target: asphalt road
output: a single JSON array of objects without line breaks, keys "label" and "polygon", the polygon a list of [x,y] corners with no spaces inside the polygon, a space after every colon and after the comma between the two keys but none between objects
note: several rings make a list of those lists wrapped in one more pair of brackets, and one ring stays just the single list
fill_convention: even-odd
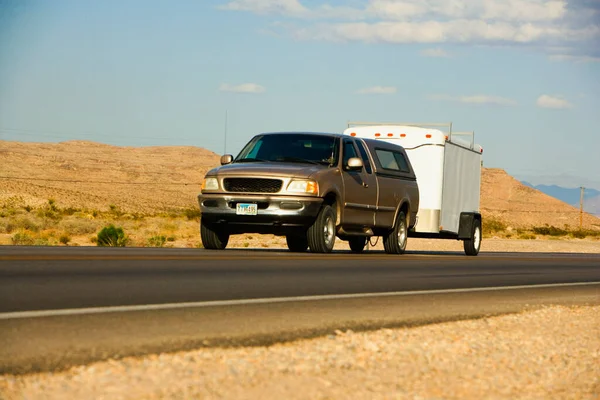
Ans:
[{"label": "asphalt road", "polygon": [[513,312],[548,304],[600,304],[600,255],[528,254],[481,253],[478,257],[467,257],[458,253],[410,253],[400,256],[372,253],[357,255],[346,253],[322,255],[267,251],[236,251],[213,252],[195,249],[24,248],[0,247],[0,372],[22,373],[57,369],[101,359],[219,345],[262,344],[324,334],[335,329],[368,329],[386,326],[403,326]]}]

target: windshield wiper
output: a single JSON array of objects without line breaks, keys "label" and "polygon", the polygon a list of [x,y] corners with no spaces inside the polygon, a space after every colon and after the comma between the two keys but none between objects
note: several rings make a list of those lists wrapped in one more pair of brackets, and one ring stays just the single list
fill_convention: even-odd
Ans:
[{"label": "windshield wiper", "polygon": [[241,159],[234,161],[235,163],[252,162],[269,162],[269,160],[267,160],[256,158],[243,158],[245,159]]},{"label": "windshield wiper", "polygon": [[277,161],[283,161],[294,162],[307,163],[318,165],[321,165],[321,163],[316,161],[304,159],[305,158],[295,157],[280,157],[275,160]]}]

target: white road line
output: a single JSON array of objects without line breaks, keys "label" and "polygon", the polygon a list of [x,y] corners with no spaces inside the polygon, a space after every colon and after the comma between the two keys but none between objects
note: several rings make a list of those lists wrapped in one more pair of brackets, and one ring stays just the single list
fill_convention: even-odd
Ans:
[{"label": "white road line", "polygon": [[47,317],[127,312],[191,308],[230,306],[311,301],[369,298],[382,297],[442,294],[477,292],[545,288],[566,287],[600,285],[600,282],[579,282],[574,283],[545,284],[495,287],[486,287],[455,289],[429,290],[394,292],[322,295],[268,298],[210,301],[156,304],[123,306],[117,306],[48,310],[0,313],[0,320]]}]

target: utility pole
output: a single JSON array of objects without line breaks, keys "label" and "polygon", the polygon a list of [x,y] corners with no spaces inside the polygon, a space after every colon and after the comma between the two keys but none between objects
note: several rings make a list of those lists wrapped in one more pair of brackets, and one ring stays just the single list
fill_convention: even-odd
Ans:
[{"label": "utility pole", "polygon": [[584,192],[585,188],[583,186],[579,188],[581,189],[580,196],[580,230],[582,229],[583,217],[583,208]]}]

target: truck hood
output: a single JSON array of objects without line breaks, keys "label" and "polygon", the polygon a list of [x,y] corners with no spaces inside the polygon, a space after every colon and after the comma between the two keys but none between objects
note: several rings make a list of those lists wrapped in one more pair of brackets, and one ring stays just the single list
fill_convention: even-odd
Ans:
[{"label": "truck hood", "polygon": [[316,172],[327,167],[325,166],[300,163],[296,163],[260,162],[255,163],[234,163],[216,168],[208,172],[207,175],[212,175],[217,174],[220,176],[253,176],[264,175],[282,177],[294,177],[307,178]]}]

